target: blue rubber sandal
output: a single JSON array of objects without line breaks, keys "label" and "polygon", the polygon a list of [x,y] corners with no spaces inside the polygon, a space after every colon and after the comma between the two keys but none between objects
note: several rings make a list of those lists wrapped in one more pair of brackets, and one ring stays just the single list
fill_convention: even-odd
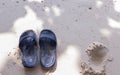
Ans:
[{"label": "blue rubber sandal", "polygon": [[25,67],[30,68],[35,67],[38,62],[38,52],[37,41],[35,32],[31,30],[27,30],[29,31],[25,31],[20,37],[19,42],[19,46],[21,53],[22,63],[24,66]]},{"label": "blue rubber sandal", "polygon": [[45,29],[47,30],[42,30],[42,31],[39,38],[40,52],[40,63],[42,68],[48,70],[54,67],[56,63],[57,55],[56,57],[57,53],[56,55],[56,49],[57,43],[55,34],[50,30]]}]

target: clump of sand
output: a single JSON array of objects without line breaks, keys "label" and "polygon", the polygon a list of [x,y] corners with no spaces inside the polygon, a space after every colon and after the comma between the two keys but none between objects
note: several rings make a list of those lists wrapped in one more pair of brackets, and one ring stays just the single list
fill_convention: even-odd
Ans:
[{"label": "clump of sand", "polygon": [[89,59],[88,62],[85,62],[81,63],[81,67],[82,73],[84,75],[106,75],[106,66],[108,62],[112,61],[113,60],[108,57],[108,53],[109,51],[107,47],[106,49],[106,45],[105,47],[102,43],[97,42],[93,42],[95,43],[90,44],[86,51],[88,58]]}]

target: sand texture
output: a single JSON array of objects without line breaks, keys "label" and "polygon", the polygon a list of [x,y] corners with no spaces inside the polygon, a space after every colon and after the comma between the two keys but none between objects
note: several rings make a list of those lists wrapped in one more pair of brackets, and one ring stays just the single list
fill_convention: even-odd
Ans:
[{"label": "sand texture", "polygon": [[[120,45],[120,0],[0,0],[0,75],[54,75],[120,75]],[[36,66],[36,67],[30,69],[26,68],[23,67],[20,54],[20,51],[18,47],[20,34],[25,31],[30,29],[34,30],[37,36],[37,41],[39,41],[39,37],[40,33],[43,29],[49,29],[53,31],[56,35],[57,39],[57,61],[56,68],[53,70],[48,71],[48,72],[43,70],[40,65],[40,61]]]}]

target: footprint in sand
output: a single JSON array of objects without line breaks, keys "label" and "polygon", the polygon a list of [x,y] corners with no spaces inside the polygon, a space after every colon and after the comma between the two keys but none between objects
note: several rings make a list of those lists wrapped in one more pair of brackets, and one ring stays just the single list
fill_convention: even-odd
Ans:
[{"label": "footprint in sand", "polygon": [[113,60],[108,58],[108,54],[109,50],[101,43],[97,42],[93,42],[95,43],[90,44],[86,51],[88,58],[88,62],[81,63],[82,74],[85,75],[106,75],[106,71],[105,68],[107,64],[109,61],[110,59],[111,61]]}]

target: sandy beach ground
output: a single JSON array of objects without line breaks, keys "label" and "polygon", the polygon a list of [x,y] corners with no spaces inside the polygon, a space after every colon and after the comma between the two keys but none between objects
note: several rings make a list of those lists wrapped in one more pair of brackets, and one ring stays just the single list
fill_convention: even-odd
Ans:
[{"label": "sandy beach ground", "polygon": [[86,50],[91,43],[95,42],[99,42],[105,45],[109,51],[108,54],[110,55],[108,56],[113,58],[113,61],[107,64],[106,67],[106,74],[109,75],[120,75],[120,50],[119,52],[120,46],[120,0],[0,0],[0,75],[46,75],[47,73],[42,70],[39,64],[34,68],[28,69],[24,68],[21,62],[21,59],[18,51],[19,35],[26,30],[31,29],[35,31],[38,36],[39,36],[40,31],[43,29],[50,29],[56,33],[58,43],[57,50],[57,67],[55,71],[49,74],[54,75],[82,75],[81,70],[81,62],[87,62],[88,58],[87,53],[86,55]]}]

